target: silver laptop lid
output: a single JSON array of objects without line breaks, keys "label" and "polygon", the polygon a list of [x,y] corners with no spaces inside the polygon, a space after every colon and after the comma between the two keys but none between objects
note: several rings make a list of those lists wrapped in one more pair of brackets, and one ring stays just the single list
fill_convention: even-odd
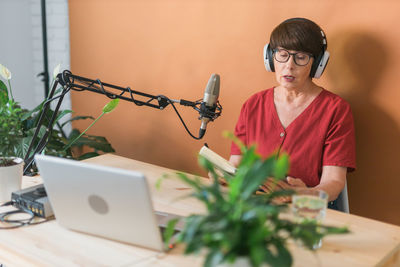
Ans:
[{"label": "silver laptop lid", "polygon": [[163,245],[159,229],[156,220],[149,191],[145,177],[142,173],[116,168],[103,166],[43,155],[36,155],[35,159],[57,221],[61,225],[67,228],[83,232],[156,250],[163,250]]}]

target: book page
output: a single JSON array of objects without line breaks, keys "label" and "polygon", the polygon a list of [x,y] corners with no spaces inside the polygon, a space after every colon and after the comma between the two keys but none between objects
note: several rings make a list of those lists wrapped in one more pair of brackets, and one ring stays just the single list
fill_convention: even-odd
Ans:
[{"label": "book page", "polygon": [[199,154],[201,155],[212,163],[217,168],[230,174],[234,174],[236,172],[236,168],[228,161],[207,147],[203,146],[200,151]]}]

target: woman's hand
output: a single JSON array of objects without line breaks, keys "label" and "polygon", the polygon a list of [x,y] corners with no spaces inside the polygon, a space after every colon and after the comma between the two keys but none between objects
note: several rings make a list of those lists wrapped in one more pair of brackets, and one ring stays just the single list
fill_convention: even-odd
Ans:
[{"label": "woman's hand", "polygon": [[[307,187],[306,185],[301,179],[288,176],[286,178],[286,184],[287,182],[286,188],[282,188],[285,189],[292,189],[294,190]],[[276,204],[281,204],[291,202],[292,198],[291,196],[284,196],[276,198],[275,198],[273,202]]]},{"label": "woman's hand", "polygon": [[[217,169],[214,169],[216,174],[217,174],[217,178],[220,184],[224,186],[228,185],[227,184],[226,180],[223,177],[223,173]],[[210,172],[208,172],[208,177],[210,180],[214,180],[213,174]]]},{"label": "woman's hand", "polygon": [[292,187],[295,187],[292,189],[300,188],[304,188],[308,187],[306,185],[301,179],[292,177],[288,175],[286,179],[288,184]]}]

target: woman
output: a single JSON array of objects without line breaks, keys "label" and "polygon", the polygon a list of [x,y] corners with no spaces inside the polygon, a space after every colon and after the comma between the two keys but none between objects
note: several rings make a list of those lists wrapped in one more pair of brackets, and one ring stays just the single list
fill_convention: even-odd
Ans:
[{"label": "woman", "polygon": [[[312,79],[320,77],[329,59],[329,54],[326,50],[327,42],[323,31],[318,25],[308,19],[300,18],[293,18],[283,22],[274,29],[270,38],[270,43],[264,47],[264,62],[267,70],[275,72],[278,85],[274,87],[255,94],[244,103],[234,133],[247,145],[256,144],[258,152],[265,157],[276,151],[289,153],[290,158],[290,168],[286,182],[294,188],[307,187],[321,189],[329,194],[329,201],[335,200],[343,189],[345,185],[347,172],[355,170],[355,143],[353,118],[349,104],[339,97],[314,83]],[[240,151],[236,145],[232,144],[230,162],[237,167],[241,159]]]}]

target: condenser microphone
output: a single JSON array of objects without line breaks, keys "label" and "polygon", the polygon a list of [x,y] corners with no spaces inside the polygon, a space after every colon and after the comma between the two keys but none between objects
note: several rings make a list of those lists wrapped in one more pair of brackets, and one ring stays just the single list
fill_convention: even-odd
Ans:
[{"label": "condenser microphone", "polygon": [[211,120],[213,119],[217,105],[218,97],[219,97],[220,85],[220,76],[217,74],[212,74],[208,82],[206,87],[205,92],[202,103],[201,102],[200,113],[201,124],[199,132],[199,138],[203,137],[206,131],[207,123]]}]

